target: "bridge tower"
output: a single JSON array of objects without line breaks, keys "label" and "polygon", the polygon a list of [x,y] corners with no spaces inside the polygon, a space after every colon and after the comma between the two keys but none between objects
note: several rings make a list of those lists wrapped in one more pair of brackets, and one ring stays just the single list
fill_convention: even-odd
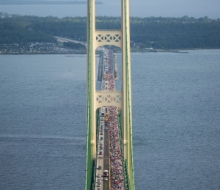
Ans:
[{"label": "bridge tower", "polygon": [[[94,182],[94,176],[96,153],[96,125],[97,127],[96,112],[97,108],[104,106],[116,106],[122,109],[122,137],[124,157],[124,162],[126,166],[126,171],[128,179],[128,184],[129,190],[135,190],[134,182],[133,159],[132,130],[132,114],[131,81],[130,42],[130,30],[129,7],[129,0],[121,0],[121,30],[96,30],[95,23],[95,0],[87,0],[87,125],[86,148],[86,169],[85,190],[91,190]],[[95,52],[97,47],[106,45],[113,45],[121,48],[122,52],[122,91],[105,92],[101,92],[96,90],[96,59]]]}]

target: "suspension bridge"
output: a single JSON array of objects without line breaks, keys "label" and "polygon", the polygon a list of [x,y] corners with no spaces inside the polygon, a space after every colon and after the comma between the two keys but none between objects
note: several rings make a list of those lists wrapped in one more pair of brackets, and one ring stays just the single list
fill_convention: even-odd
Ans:
[{"label": "suspension bridge", "polygon": [[[111,190],[115,189],[120,190],[135,190],[134,178],[133,157],[132,132],[132,108],[131,85],[131,72],[130,49],[130,30],[129,7],[129,0],[121,0],[121,30],[97,30],[95,25],[96,21],[95,14],[95,0],[87,0],[87,124],[86,147],[86,167],[85,190]],[[120,91],[116,89],[115,81],[118,79],[118,71],[116,54],[112,50],[108,48],[110,46],[115,46],[120,48],[122,53],[122,71],[121,75],[122,81],[122,87]],[[96,50],[101,47],[103,50],[99,57],[98,69],[96,69]],[[100,81],[100,88],[98,91],[96,87],[97,80]]]}]

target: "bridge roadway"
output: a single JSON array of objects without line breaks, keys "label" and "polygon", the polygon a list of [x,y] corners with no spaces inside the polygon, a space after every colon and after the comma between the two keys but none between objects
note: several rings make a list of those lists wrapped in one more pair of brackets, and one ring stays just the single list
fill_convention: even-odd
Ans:
[{"label": "bridge roadway", "polygon": [[109,186],[109,179],[108,177],[104,177],[104,170],[108,170],[109,172],[109,143],[108,130],[108,126],[104,124],[104,117],[98,117],[103,121],[100,121],[98,138],[98,144],[97,159],[96,178],[96,190],[106,190],[110,189]]},{"label": "bridge roadway", "polygon": [[[99,119],[97,133],[98,133],[97,138],[97,154],[95,176],[95,190],[124,190],[124,178],[122,160],[122,152],[120,142],[120,135],[118,123],[119,119],[118,117],[119,111],[117,107],[110,106],[107,106],[99,108]],[[103,66],[102,70],[103,74],[101,89],[104,91],[112,91],[116,90],[115,84],[114,67],[114,53],[110,50],[104,49],[104,54],[102,59],[103,61],[102,66]]]}]

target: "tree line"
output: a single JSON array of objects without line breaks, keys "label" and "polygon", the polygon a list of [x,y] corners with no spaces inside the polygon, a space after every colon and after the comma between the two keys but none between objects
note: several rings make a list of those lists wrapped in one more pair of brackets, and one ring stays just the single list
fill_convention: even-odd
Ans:
[{"label": "tree line", "polygon": [[[144,47],[152,47],[166,49],[214,48],[220,48],[220,19],[210,19],[207,17],[197,19],[192,17],[185,16],[180,18],[150,17],[145,18],[131,17],[130,23],[131,31],[131,38],[132,44],[140,44]],[[69,38],[80,41],[86,41],[86,37],[87,17],[67,17],[63,18],[51,17],[23,16],[15,15],[14,16],[0,17],[0,44],[7,44],[39,42],[56,42],[55,36],[60,36]],[[121,29],[121,19],[118,17],[96,17],[96,29]]]}]

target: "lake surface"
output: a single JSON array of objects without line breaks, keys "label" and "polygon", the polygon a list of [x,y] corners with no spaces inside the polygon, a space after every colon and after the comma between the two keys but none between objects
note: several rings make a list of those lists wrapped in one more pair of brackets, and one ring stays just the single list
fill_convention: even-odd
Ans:
[{"label": "lake surface", "polygon": [[[220,84],[220,50],[200,50],[191,51],[187,54],[169,53],[132,53],[133,126],[134,161],[136,189],[167,190],[215,190],[220,189]],[[57,190],[84,189],[85,165],[86,121],[86,57],[82,55],[74,55],[70,57],[63,55],[0,55],[0,166],[0,189],[12,190]]]}]

